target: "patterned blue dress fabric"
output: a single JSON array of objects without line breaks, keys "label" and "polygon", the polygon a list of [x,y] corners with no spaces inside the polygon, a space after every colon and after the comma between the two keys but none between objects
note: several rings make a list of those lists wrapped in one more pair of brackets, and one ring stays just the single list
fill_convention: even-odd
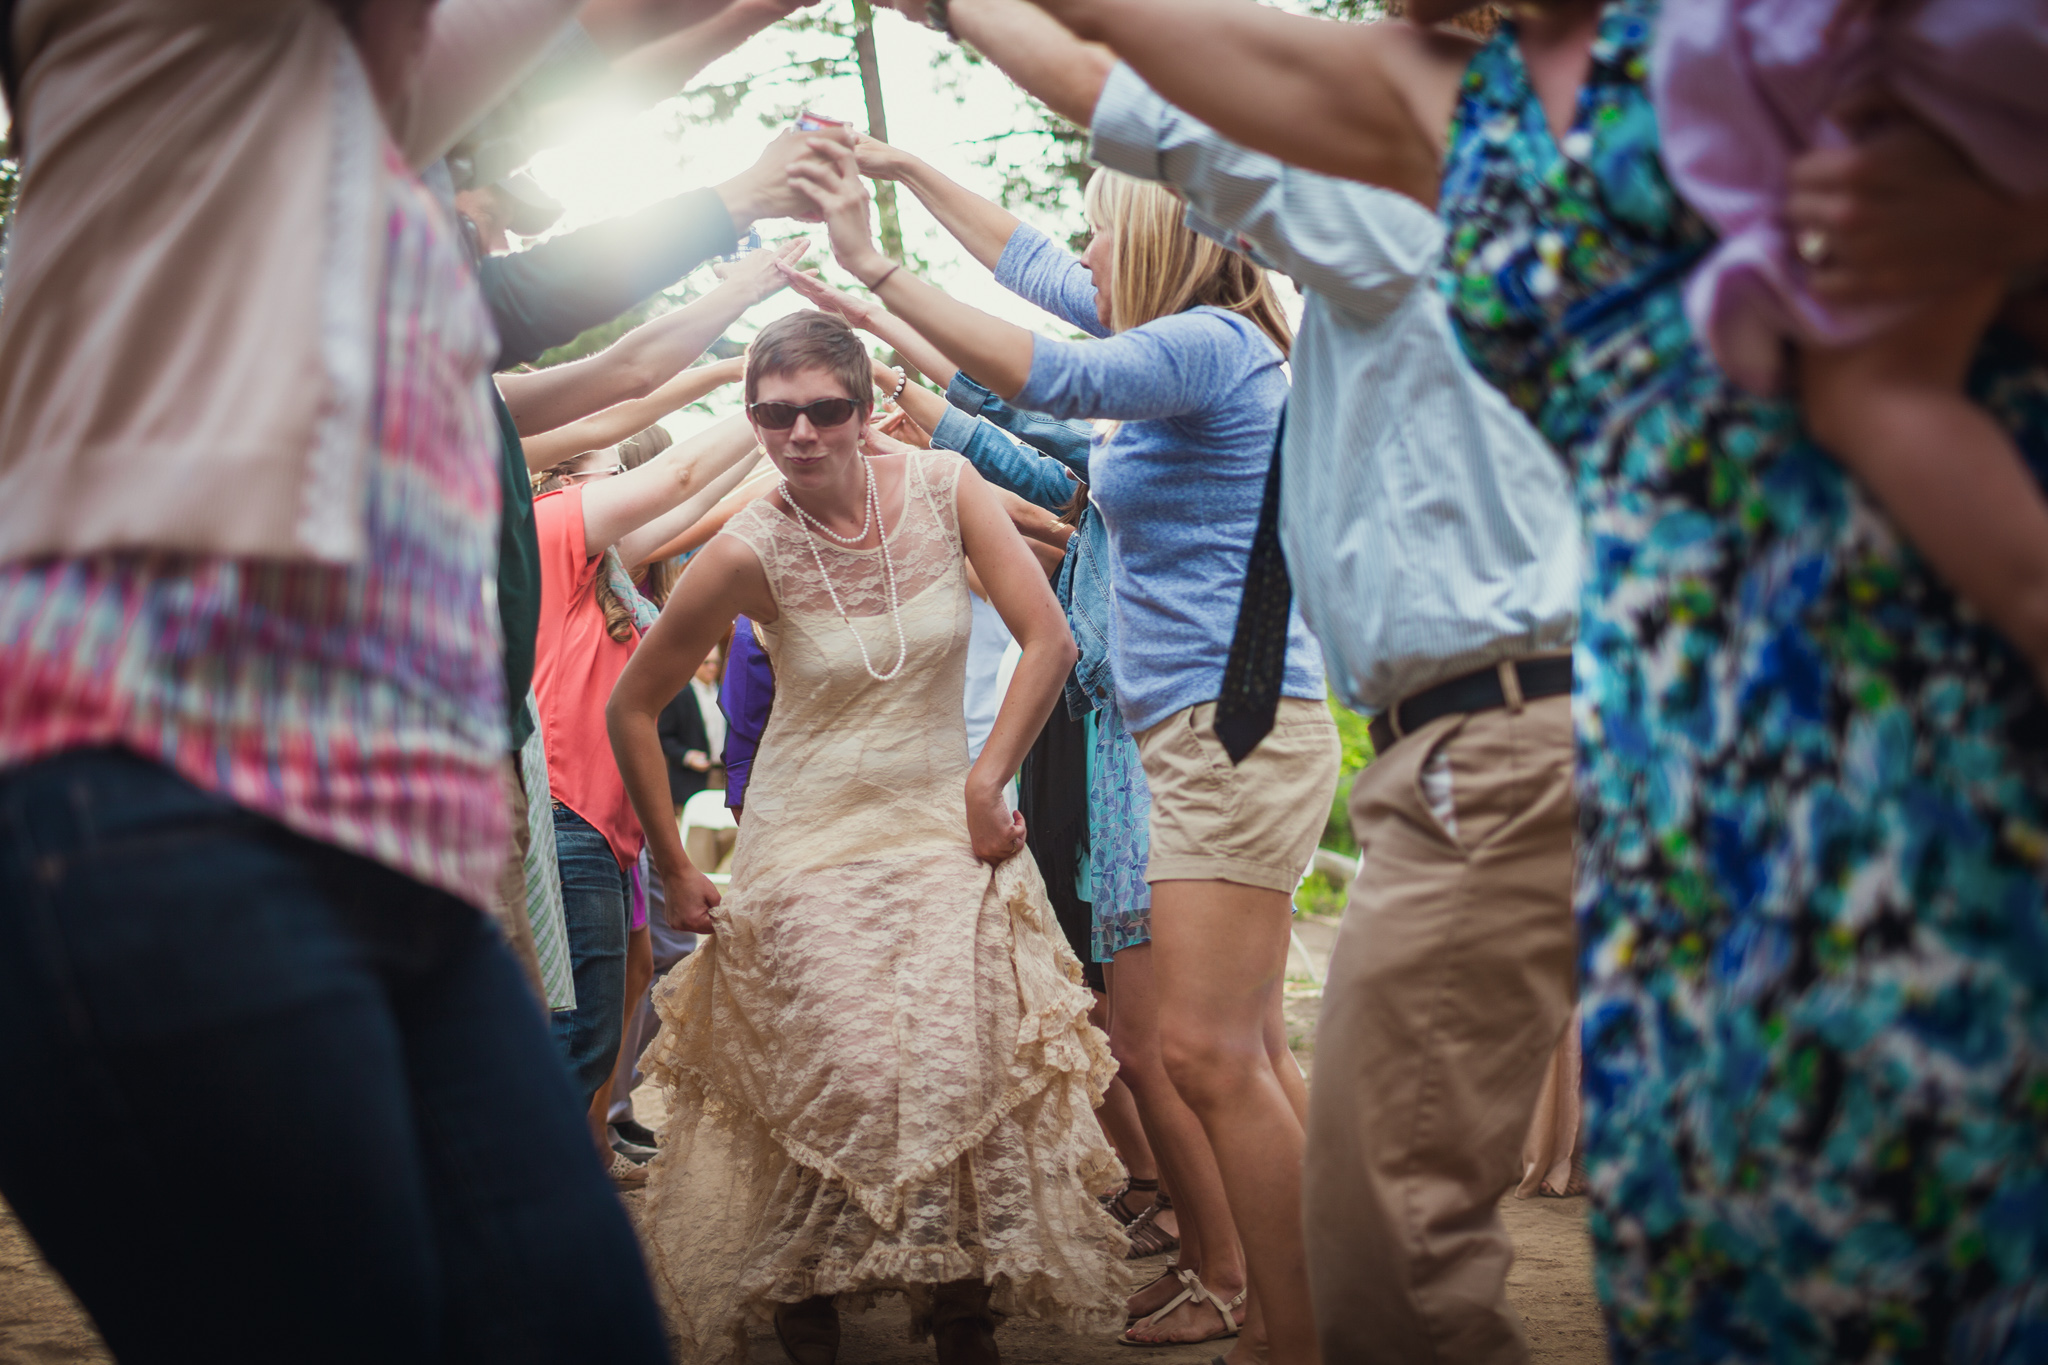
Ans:
[{"label": "patterned blue dress fabric", "polygon": [[[1679,288],[1711,237],[1665,182],[1644,78],[1654,2],[1614,0],[1604,12],[1589,79],[1568,137],[1554,142],[1506,24],[1470,67],[1456,113],[1440,208],[1452,233],[1440,281],[1471,357],[1573,464],[1582,519],[1584,584],[1576,668],[1581,844],[1579,875],[1587,1130],[1597,1277],[1618,1362],[2045,1361],[2048,1353],[2048,710],[2021,661],[1934,578],[1864,491],[1801,433],[1796,409],[1736,391],[1689,335]],[[2048,366],[1996,334],[1981,351],[1970,386],[2048,482]]]}]

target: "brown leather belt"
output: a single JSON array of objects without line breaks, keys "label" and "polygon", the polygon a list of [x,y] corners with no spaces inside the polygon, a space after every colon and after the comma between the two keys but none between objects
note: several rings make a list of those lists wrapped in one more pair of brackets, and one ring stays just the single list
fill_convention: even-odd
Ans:
[{"label": "brown leather belt", "polygon": [[[1369,721],[1368,732],[1376,754],[1383,754],[1404,736],[1444,716],[1456,713],[1472,713],[1504,707],[1509,701],[1499,666],[1490,666],[1442,682],[1409,697]],[[1573,684],[1570,656],[1552,656],[1518,661],[1511,666],[1524,702],[1570,693]]]}]

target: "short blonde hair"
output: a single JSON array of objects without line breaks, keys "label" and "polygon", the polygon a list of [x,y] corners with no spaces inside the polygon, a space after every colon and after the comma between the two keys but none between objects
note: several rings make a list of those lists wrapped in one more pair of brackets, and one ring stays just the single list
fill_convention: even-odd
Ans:
[{"label": "short blonde hair", "polygon": [[1197,306],[1215,306],[1248,318],[1270,337],[1285,356],[1291,349],[1292,334],[1266,271],[1242,255],[1201,236],[1184,224],[1185,205],[1174,190],[1102,167],[1093,174],[1086,188],[1086,210],[1093,228],[1110,236],[1110,327],[1119,333]]}]

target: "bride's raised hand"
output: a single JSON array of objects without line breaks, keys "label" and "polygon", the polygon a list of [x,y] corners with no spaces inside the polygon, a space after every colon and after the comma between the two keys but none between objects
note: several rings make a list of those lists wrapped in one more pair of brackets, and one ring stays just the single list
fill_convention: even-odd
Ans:
[{"label": "bride's raised hand", "polygon": [[815,206],[827,228],[832,251],[840,265],[870,287],[893,268],[894,263],[880,252],[873,240],[868,192],[858,173],[852,149],[832,140],[816,137],[809,140],[807,155],[789,168],[789,186]]},{"label": "bride's raised hand", "polygon": [[971,776],[967,791],[967,817],[972,848],[976,858],[993,866],[1004,862],[1024,849],[1026,841],[1026,826],[1023,813],[1010,809],[1005,796],[1006,783],[979,795]]}]

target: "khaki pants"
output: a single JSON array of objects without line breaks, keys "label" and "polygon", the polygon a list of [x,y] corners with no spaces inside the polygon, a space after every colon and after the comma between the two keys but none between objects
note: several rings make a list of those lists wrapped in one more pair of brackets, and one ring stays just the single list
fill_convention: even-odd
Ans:
[{"label": "khaki pants", "polygon": [[1315,1310],[1325,1365],[1512,1362],[1526,1359],[1526,1342],[1503,1293],[1512,1249],[1496,1207],[1521,1176],[1521,1151],[1550,1057],[1574,1004],[1575,941],[1570,901],[1575,811],[1569,700],[1558,696],[1512,708],[1442,718],[1408,735],[1358,775],[1350,807],[1363,861],[1331,962],[1318,1031],[1304,1182],[1305,1224]]},{"label": "khaki pants", "polygon": [[528,914],[525,863],[530,837],[528,804],[517,755],[513,755],[506,761],[507,793],[511,822],[511,839],[506,862],[501,871],[491,918],[503,935],[526,976],[536,999],[545,1011],[546,995]]}]

